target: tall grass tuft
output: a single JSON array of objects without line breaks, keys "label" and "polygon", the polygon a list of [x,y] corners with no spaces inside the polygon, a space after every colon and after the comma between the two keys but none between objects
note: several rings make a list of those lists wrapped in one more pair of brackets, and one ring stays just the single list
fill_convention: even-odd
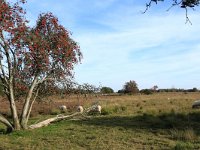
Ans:
[{"label": "tall grass tuft", "polygon": [[194,146],[190,143],[179,142],[175,145],[174,150],[194,150]]},{"label": "tall grass tuft", "polygon": [[172,139],[182,141],[190,142],[194,142],[197,138],[197,136],[192,128],[187,128],[189,129],[181,130],[175,129],[171,130],[171,133]]}]

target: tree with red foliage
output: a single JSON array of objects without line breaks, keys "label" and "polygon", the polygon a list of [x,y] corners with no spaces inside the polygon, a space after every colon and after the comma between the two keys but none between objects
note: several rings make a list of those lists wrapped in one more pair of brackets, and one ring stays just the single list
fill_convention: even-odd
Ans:
[{"label": "tree with red foliage", "polygon": [[[70,32],[60,25],[57,18],[51,13],[40,14],[35,27],[28,27],[28,22],[25,17],[25,12],[21,6],[21,4],[26,2],[22,0],[13,4],[10,3],[5,0],[1,0],[0,3],[0,77],[2,85],[4,88],[4,92],[9,102],[12,119],[12,121],[9,120],[2,115],[0,115],[0,122],[7,126],[8,130],[13,131],[13,130],[28,129],[27,125],[33,104],[38,95],[41,85],[45,82],[51,82],[55,84],[60,80],[72,78],[74,65],[81,61],[82,55],[79,46],[70,36],[71,36]],[[23,108],[21,113],[17,113],[16,100],[18,91],[22,91],[26,92]]]}]

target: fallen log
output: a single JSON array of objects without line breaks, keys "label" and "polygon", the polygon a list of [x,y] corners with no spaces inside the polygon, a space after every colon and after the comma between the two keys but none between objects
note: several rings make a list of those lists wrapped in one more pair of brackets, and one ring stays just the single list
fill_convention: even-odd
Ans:
[{"label": "fallen log", "polygon": [[78,115],[81,115],[83,113],[77,112],[76,113],[69,115],[64,116],[66,115],[58,115],[55,117],[47,119],[43,121],[29,126],[29,129],[33,129],[40,128],[46,126],[47,126],[52,123],[55,122],[66,119],[71,118]]},{"label": "fallen log", "polygon": [[92,110],[94,107],[95,106],[92,106],[88,108],[84,111],[86,112],[76,112],[70,115],[64,115],[60,114],[55,117],[50,118],[45,120],[38,123],[33,124],[28,127],[29,129],[33,129],[40,128],[46,126],[47,126],[52,123],[55,122],[56,122],[67,119],[72,118],[79,115],[83,117],[85,119],[91,119],[91,117],[87,116],[88,112]]}]

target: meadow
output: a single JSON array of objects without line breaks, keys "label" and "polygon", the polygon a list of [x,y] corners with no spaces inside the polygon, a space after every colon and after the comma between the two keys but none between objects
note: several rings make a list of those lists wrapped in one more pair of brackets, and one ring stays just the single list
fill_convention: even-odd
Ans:
[{"label": "meadow", "polygon": [[[200,149],[200,110],[191,108],[193,101],[200,98],[200,92],[176,93],[169,92],[171,93],[157,93],[150,95],[130,95],[94,96],[88,96],[87,98],[65,97],[54,96],[46,98],[50,101],[45,103],[41,102],[34,105],[32,116],[30,122],[33,123],[60,113],[57,108],[60,104],[64,104],[68,106],[70,110],[65,114],[72,114],[75,110],[75,106],[79,104],[88,107],[97,102],[102,106],[102,114],[92,116],[89,118],[76,118],[69,120],[64,120],[39,129],[20,131],[16,131],[6,135],[4,126],[0,123],[0,150],[15,149],[51,150],[63,149],[70,150],[141,150],[170,150],[172,149],[177,150]],[[6,116],[7,105],[2,98],[0,105],[0,108]]]}]

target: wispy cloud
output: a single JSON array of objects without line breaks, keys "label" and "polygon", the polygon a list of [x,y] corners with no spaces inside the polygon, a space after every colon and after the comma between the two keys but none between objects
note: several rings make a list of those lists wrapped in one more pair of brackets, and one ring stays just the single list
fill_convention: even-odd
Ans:
[{"label": "wispy cloud", "polygon": [[[32,24],[37,17],[38,13],[50,11],[54,13],[60,20],[62,24],[73,32],[73,36],[80,44],[84,57],[82,64],[76,67],[76,79],[80,82],[87,82],[98,85],[100,83],[103,85],[110,86],[116,90],[120,89],[125,82],[129,80],[134,80],[138,83],[140,88],[148,88],[156,84],[164,89],[172,86],[183,88],[190,88],[194,86],[199,87],[200,83],[197,76],[200,72],[199,66],[200,64],[200,47],[199,43],[200,39],[200,30],[198,26],[200,24],[198,11],[189,13],[193,25],[185,24],[185,12],[178,9],[173,9],[168,12],[153,6],[145,15],[140,12],[144,10],[146,1],[112,0],[85,0],[61,1],[45,0],[39,2],[33,0],[28,2],[27,7],[28,16],[32,19]],[[168,5],[164,7],[168,9]]]}]

